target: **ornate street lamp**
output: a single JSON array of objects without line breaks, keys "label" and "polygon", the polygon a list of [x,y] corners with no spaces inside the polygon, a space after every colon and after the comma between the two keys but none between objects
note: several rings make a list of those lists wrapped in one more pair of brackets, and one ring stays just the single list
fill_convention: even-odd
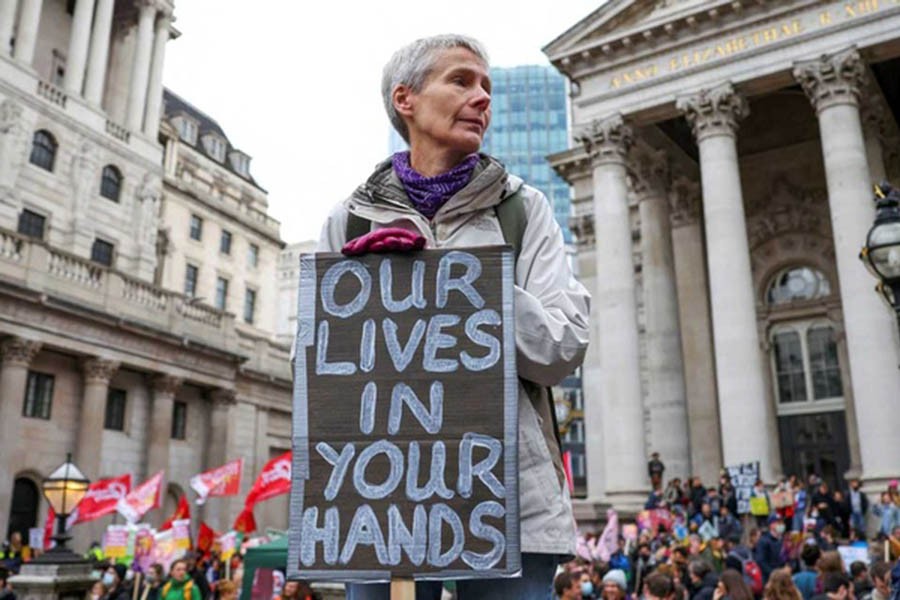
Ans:
[{"label": "ornate street lamp", "polygon": [[876,289],[894,311],[900,324],[900,190],[885,182],[875,187],[876,215],[874,224],[868,233],[866,243],[860,253],[860,258],[872,274],[879,279]]},{"label": "ornate street lamp", "polygon": [[81,560],[66,547],[66,542],[71,538],[66,532],[66,522],[68,517],[86,495],[90,482],[78,468],[71,461],[71,454],[67,454],[66,462],[60,466],[43,481],[42,490],[45,496],[56,515],[57,523],[56,535],[52,538],[56,541],[56,546],[41,558],[46,557],[46,561],[58,562],[66,556],[70,555],[75,559]]}]

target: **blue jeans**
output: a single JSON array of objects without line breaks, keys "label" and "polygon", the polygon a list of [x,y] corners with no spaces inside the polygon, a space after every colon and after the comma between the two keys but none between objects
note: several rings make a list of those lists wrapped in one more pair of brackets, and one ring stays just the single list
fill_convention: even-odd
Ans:
[{"label": "blue jeans", "polygon": [[[545,554],[522,553],[522,576],[517,578],[506,578],[457,581],[457,600],[504,600],[510,598],[521,600],[550,600],[552,596],[552,583],[559,561],[557,555]],[[389,600],[390,588],[388,584],[346,584],[347,600]],[[421,581],[416,583],[416,600],[440,600],[442,586],[441,582]]]}]

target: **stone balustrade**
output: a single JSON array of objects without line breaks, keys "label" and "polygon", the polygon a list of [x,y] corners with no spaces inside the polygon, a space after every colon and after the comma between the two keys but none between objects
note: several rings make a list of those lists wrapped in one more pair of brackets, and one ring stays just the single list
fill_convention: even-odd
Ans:
[{"label": "stone balustrade", "polygon": [[130,138],[130,132],[126,127],[108,119],[106,121],[106,132],[113,137],[128,144]]},{"label": "stone balustrade", "polygon": [[118,318],[138,322],[167,333],[194,340],[228,351],[236,351],[238,347],[233,315],[191,300],[181,294],[163,289],[115,270],[99,265],[81,257],[48,246],[45,242],[28,238],[8,230],[0,229],[0,279],[15,283],[35,292],[105,312]]},{"label": "stone balustrade", "polygon": [[38,80],[37,85],[37,94],[48,101],[61,107],[65,108],[67,100],[67,94],[62,90],[50,83],[42,80]]}]

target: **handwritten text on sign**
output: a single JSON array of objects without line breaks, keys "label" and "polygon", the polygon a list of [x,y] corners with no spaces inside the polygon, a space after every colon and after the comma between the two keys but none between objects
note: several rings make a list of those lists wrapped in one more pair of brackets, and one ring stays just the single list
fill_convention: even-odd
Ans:
[{"label": "handwritten text on sign", "polygon": [[488,248],[463,251],[429,251],[408,255],[374,255],[353,259],[327,253],[301,257],[300,322],[296,357],[294,454],[295,458],[295,493],[302,489],[302,501],[292,497],[290,558],[299,575],[362,580],[453,572],[464,577],[494,576],[518,570],[518,509],[516,441],[516,385],[512,312],[512,255],[507,249]]}]

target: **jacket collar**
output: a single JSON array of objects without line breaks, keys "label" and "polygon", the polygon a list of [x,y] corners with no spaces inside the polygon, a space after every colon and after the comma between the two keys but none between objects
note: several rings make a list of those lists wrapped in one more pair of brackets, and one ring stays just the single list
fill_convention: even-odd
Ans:
[{"label": "jacket collar", "polygon": [[[516,192],[522,186],[522,180],[507,173],[506,168],[498,161],[492,157],[482,154],[481,159],[474,169],[472,177],[468,184],[448,200],[438,211],[432,221],[437,222],[463,214],[483,209],[497,204],[503,199]],[[406,213],[419,214],[412,205],[401,182],[393,170],[390,157],[376,166],[375,170],[368,180],[353,193],[351,200],[363,206],[390,208]]]}]

